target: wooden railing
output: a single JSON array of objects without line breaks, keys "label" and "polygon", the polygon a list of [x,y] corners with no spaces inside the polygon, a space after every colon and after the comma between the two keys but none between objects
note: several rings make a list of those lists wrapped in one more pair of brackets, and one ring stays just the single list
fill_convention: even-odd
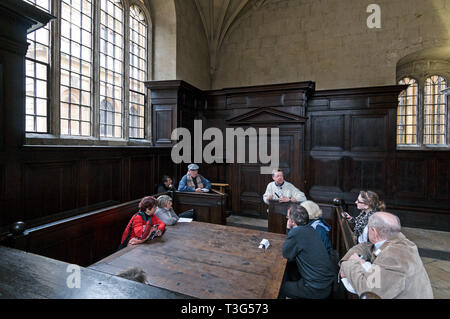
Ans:
[{"label": "wooden railing", "polygon": [[337,198],[332,201],[335,207],[335,216],[337,229],[336,232],[336,249],[340,258],[342,258],[350,248],[357,244],[354,239],[353,232],[347,220],[348,219],[343,218],[342,215],[344,202]]}]

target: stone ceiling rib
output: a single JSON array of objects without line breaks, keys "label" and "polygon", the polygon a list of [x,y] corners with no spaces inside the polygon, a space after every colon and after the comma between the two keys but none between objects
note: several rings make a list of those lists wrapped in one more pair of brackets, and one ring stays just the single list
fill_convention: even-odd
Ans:
[{"label": "stone ceiling rib", "polygon": [[237,21],[244,11],[259,7],[270,0],[194,0],[202,21],[208,43],[210,54],[210,70],[211,76],[214,76],[216,65],[217,54],[228,32],[233,24]]}]

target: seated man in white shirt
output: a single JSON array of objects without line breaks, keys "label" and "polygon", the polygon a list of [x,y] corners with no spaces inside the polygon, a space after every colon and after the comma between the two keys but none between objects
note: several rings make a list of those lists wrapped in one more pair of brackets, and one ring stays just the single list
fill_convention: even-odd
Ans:
[{"label": "seated man in white shirt", "polygon": [[307,200],[305,194],[298,189],[292,184],[284,180],[284,175],[282,170],[278,169],[279,170],[273,170],[272,174],[273,182],[269,183],[263,196],[264,202],[268,205],[270,200],[279,200],[279,202],[302,202]]}]

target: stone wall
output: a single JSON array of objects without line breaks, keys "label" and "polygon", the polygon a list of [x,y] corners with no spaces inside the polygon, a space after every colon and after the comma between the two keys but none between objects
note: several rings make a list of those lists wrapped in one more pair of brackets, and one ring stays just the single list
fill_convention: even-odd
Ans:
[{"label": "stone wall", "polygon": [[149,76],[149,80],[172,80],[176,78],[177,40],[177,32],[175,7],[174,0],[146,0],[152,16],[153,32],[153,74]]},{"label": "stone wall", "polygon": [[194,1],[179,0],[175,0],[177,16],[177,48],[176,71],[176,78],[187,82],[200,89],[208,89],[211,87],[209,69],[210,63],[208,43],[200,15]]},{"label": "stone wall", "polygon": [[[262,6],[236,21],[228,33],[218,55],[218,64],[212,85],[213,89],[232,87],[312,80],[316,82],[316,89],[330,89],[390,85],[396,83],[396,65],[401,58],[414,52],[427,48],[450,46],[450,0],[269,0]],[[371,29],[367,28],[367,19],[371,13],[366,13],[367,5],[375,3],[381,7],[381,29]]]}]

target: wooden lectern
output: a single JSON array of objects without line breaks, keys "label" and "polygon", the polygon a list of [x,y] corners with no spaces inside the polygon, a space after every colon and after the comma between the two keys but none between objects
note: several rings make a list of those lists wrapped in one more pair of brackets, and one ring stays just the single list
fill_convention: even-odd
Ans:
[{"label": "wooden lectern", "polygon": [[179,191],[173,193],[173,205],[176,213],[181,213],[188,210],[193,209],[195,210],[196,220],[200,222],[204,222],[217,224],[226,225],[226,195],[216,191],[212,191],[208,193],[184,192],[177,192]]},{"label": "wooden lectern", "polygon": [[288,202],[282,203],[276,200],[269,200],[268,223],[268,231],[270,232],[282,234],[286,234],[286,229],[287,221],[286,217],[288,209],[292,202]]}]

